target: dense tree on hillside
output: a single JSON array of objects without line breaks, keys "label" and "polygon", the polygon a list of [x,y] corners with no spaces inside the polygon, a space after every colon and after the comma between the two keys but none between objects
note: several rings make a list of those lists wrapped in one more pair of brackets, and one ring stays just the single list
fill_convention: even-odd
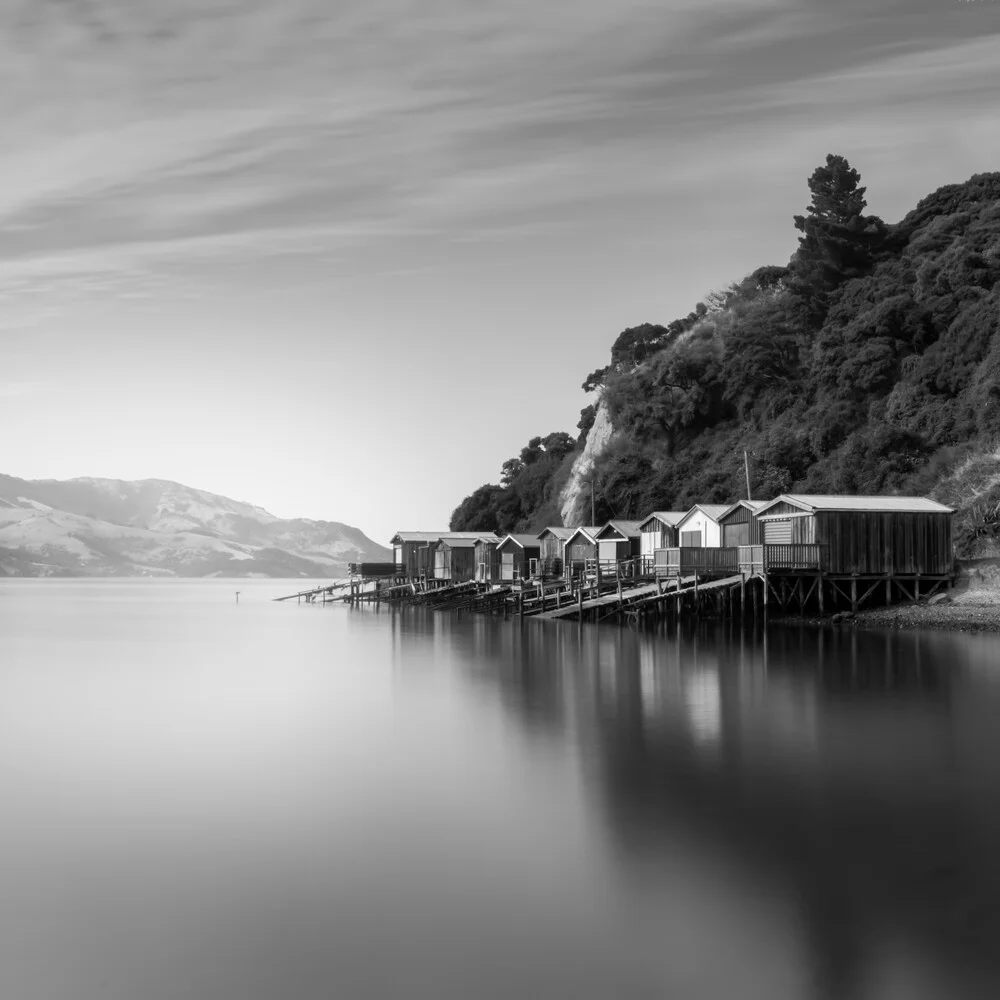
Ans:
[{"label": "dense tree on hillside", "polygon": [[454,528],[494,514],[498,530],[524,530],[558,522],[558,493],[602,405],[616,433],[595,464],[597,517],[640,517],[655,509],[679,509],[696,502],[725,502],[744,495],[743,455],[749,452],[753,497],[765,499],[787,490],[867,493],[941,490],[941,499],[960,508],[961,551],[979,551],[988,542],[1000,550],[1000,360],[1000,173],[981,175],[931,194],[895,226],[868,215],[860,176],[843,157],[830,157],[810,178],[811,206],[795,220],[801,243],[788,267],[765,266],[711,294],[689,314],[662,325],[647,323],[621,331],[613,344],[609,366],[592,374],[588,388],[601,390],[598,402],[582,410],[575,442],[567,435],[535,439],[504,467],[503,486],[483,487],[456,512]]},{"label": "dense tree on hillside", "polygon": [[848,280],[869,273],[873,262],[875,248],[885,237],[887,229],[878,217],[864,215],[866,189],[860,185],[860,175],[844,157],[830,154],[824,166],[817,167],[807,183],[813,196],[806,215],[794,215],[795,228],[802,232],[797,250],[790,265],[789,288],[804,303],[808,316],[818,324],[826,314],[830,293]]}]

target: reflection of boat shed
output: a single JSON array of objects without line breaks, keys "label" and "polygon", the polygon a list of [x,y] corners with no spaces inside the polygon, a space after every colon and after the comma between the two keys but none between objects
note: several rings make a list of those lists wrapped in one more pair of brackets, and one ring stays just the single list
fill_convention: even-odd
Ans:
[{"label": "reflection of boat shed", "polygon": [[763,527],[763,542],[767,552],[770,546],[818,546],[819,568],[829,575],[866,576],[945,576],[953,570],[952,509],[929,499],[916,497],[846,496],[784,494],[761,507],[757,516]]},{"label": "reflection of boat shed", "polygon": [[730,505],[706,504],[695,504],[677,524],[679,547],[722,547],[722,534],[718,519],[729,510]]},{"label": "reflection of boat shed", "polygon": [[765,506],[766,501],[739,500],[727,509],[719,519],[721,530],[721,547],[732,547],[741,545],[760,544],[762,540],[760,523],[756,516],[758,511]]},{"label": "reflection of boat shed", "polygon": [[540,571],[547,576],[559,576],[563,575],[564,559],[564,548],[566,540],[573,534],[575,529],[557,526],[551,526],[545,528],[537,537],[540,548]]},{"label": "reflection of boat shed", "polygon": [[497,545],[500,567],[500,579],[505,582],[525,579],[532,575],[537,566],[540,550],[539,542],[536,536],[528,534],[508,534]]}]

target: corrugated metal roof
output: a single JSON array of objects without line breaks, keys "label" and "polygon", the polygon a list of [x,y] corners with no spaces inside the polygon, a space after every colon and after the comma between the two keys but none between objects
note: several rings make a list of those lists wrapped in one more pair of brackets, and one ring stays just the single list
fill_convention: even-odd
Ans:
[{"label": "corrugated metal roof", "polygon": [[539,539],[547,533],[550,533],[560,540],[564,540],[568,538],[574,533],[576,529],[558,526],[551,526],[543,529],[536,537]]},{"label": "corrugated metal roof", "polygon": [[641,522],[639,522],[640,532],[644,529],[655,519],[669,527],[674,527],[686,515],[687,511],[655,511],[649,515]]},{"label": "corrugated metal roof", "polygon": [[508,534],[499,543],[498,548],[504,547],[508,542],[512,542],[522,548],[538,548],[539,545],[537,536],[518,533],[520,534]]},{"label": "corrugated metal roof", "polygon": [[598,533],[598,537],[604,537],[606,532],[611,529],[617,532],[624,538],[638,537],[641,533],[640,530],[641,521],[612,520],[603,526]]},{"label": "corrugated metal roof", "polygon": [[927,498],[907,496],[853,496],[784,494],[767,503],[761,512],[780,502],[786,502],[808,511],[849,511],[943,513],[953,513],[953,509]]}]

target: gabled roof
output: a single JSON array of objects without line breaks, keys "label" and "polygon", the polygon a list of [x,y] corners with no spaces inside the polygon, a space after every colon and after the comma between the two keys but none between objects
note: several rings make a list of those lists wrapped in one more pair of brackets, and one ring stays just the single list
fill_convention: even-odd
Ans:
[{"label": "gabled roof", "polygon": [[649,515],[640,523],[639,528],[640,532],[648,528],[651,522],[655,520],[668,527],[675,527],[678,522],[686,515],[687,511],[655,511]]},{"label": "gabled roof", "polygon": [[455,549],[470,549],[475,547],[479,540],[476,538],[470,538],[446,536],[439,540],[439,546]]},{"label": "gabled roof", "polygon": [[545,534],[550,533],[556,538],[564,541],[572,535],[576,529],[572,528],[557,526],[551,526],[543,529],[536,537],[540,540]]},{"label": "gabled roof", "polygon": [[565,540],[565,544],[569,544],[576,535],[583,534],[591,544],[596,544],[596,534],[600,530],[600,526],[581,526],[572,530],[572,532]]},{"label": "gabled roof", "polygon": [[808,513],[820,511],[947,513],[953,513],[953,509],[925,497],[885,496],[854,496],[783,494],[764,505],[757,514],[766,515],[769,509],[779,503],[785,503],[795,506]]},{"label": "gabled roof", "polygon": [[512,543],[523,549],[528,548],[539,548],[538,538],[530,534],[508,534],[498,544],[498,549],[503,548],[509,543]]},{"label": "gabled roof", "polygon": [[685,521],[695,513],[699,511],[714,522],[718,523],[721,516],[729,510],[731,505],[721,504],[694,504],[684,515],[678,525],[679,526],[681,522]]},{"label": "gabled roof", "polygon": [[623,540],[640,537],[640,521],[612,520],[603,526],[599,531],[597,535],[598,539],[606,539],[609,534],[613,532],[620,536]]},{"label": "gabled roof", "polygon": [[729,506],[720,517],[719,520],[727,516],[738,508],[743,507],[755,513],[759,511],[769,503],[769,501],[756,501],[741,499]]}]

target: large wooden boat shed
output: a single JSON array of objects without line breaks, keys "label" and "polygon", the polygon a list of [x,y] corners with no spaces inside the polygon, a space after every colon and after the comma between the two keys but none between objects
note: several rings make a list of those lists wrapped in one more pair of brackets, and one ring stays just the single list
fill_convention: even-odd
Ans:
[{"label": "large wooden boat shed", "polygon": [[819,546],[819,566],[825,574],[848,576],[946,576],[953,571],[952,509],[927,498],[917,497],[812,495],[784,494],[764,505],[755,515],[761,524],[764,545]]},{"label": "large wooden boat shed", "polygon": [[449,581],[453,583],[467,582],[476,579],[476,547],[478,540],[474,538],[465,538],[446,535],[437,544],[434,550],[434,579],[440,581]]}]

